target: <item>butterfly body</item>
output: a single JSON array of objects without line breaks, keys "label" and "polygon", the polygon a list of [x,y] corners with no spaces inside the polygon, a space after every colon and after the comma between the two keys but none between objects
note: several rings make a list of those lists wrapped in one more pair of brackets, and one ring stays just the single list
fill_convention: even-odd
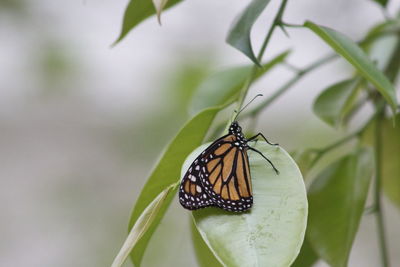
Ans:
[{"label": "butterfly body", "polygon": [[216,140],[199,155],[190,166],[181,183],[179,191],[179,199],[182,206],[187,209],[194,210],[210,206],[216,206],[228,211],[238,212],[242,212],[251,208],[253,204],[252,188],[251,181],[249,161],[247,153],[249,149],[260,153],[273,167],[275,171],[277,171],[273,164],[262,153],[248,145],[248,142],[253,141],[262,134],[259,134],[249,139],[245,138],[238,123],[235,121],[229,126],[229,133]]}]

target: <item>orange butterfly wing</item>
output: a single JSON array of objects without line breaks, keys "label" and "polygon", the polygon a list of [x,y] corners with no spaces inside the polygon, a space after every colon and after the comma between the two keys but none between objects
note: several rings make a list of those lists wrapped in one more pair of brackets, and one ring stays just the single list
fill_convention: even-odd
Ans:
[{"label": "orange butterfly wing", "polygon": [[203,185],[207,193],[214,199],[215,205],[226,210],[239,212],[247,210],[251,208],[253,203],[252,190],[249,165],[247,153],[247,149],[239,146],[237,142],[237,138],[233,135],[228,135],[218,140],[218,141],[213,150],[210,150],[205,154],[204,163],[202,170],[203,175],[202,180]]},{"label": "orange butterfly wing", "polygon": [[238,144],[236,136],[231,133],[217,140],[201,153],[191,165],[182,180],[179,191],[179,200],[182,206],[189,210],[193,210],[210,206],[216,206],[228,211],[240,212],[248,210],[252,207],[253,202],[249,163],[247,153],[247,148],[244,148]]}]

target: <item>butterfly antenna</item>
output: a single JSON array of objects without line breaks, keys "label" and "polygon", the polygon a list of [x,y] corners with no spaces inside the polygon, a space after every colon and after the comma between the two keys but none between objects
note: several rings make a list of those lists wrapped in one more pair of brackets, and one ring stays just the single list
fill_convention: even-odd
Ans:
[{"label": "butterfly antenna", "polygon": [[237,114],[238,112],[235,108],[234,113],[236,113],[236,115],[232,120],[230,123],[231,124],[236,120]]},{"label": "butterfly antenna", "polygon": [[235,109],[234,113],[235,112],[237,113],[235,117],[234,116],[234,121],[236,121],[236,119],[241,112],[250,104],[258,97],[260,96],[264,96],[262,94],[258,94],[252,98],[246,105],[237,112]]}]

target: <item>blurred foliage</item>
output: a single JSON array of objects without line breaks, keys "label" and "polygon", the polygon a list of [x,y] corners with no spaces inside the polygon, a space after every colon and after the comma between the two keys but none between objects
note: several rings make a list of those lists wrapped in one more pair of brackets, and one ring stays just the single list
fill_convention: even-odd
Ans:
[{"label": "blurred foliage", "polygon": [[314,113],[324,121],[332,126],[336,127],[341,124],[350,111],[355,102],[355,100],[359,92],[360,78],[354,78],[350,79],[336,83],[323,90],[320,94],[315,100],[313,107]]},{"label": "blurred foliage", "polygon": [[[234,99],[238,97],[241,89],[245,84],[252,70],[251,71],[252,66],[243,66],[239,67],[234,67],[213,73],[207,77],[200,83],[193,96],[190,105],[190,113],[194,114],[208,107],[211,107],[227,101],[230,99]],[[286,59],[289,53],[286,51],[273,58],[266,63],[259,69],[257,71],[254,76],[254,82],[255,82],[264,75]]]},{"label": "blurred foliage", "polygon": [[[165,87],[160,92],[160,99],[168,99],[168,101],[162,101],[159,103],[149,103],[149,114],[134,122],[128,125],[129,128],[121,128],[116,138],[118,148],[123,153],[126,160],[130,160],[138,155],[136,151],[142,151],[140,157],[134,159],[146,161],[154,157],[155,154],[159,153],[161,147],[165,146],[181,126],[188,118],[188,111],[192,97],[198,87],[208,75],[210,66],[210,61],[206,56],[178,62],[160,78]],[[160,126],[164,126],[167,121],[169,126],[161,128]],[[148,117],[152,118],[150,121]]]},{"label": "blurred foliage", "polygon": [[[387,197],[400,209],[400,158],[396,156],[400,150],[400,127],[398,126],[394,128],[393,125],[393,120],[389,118],[386,118],[382,125],[382,135],[383,133],[382,142],[382,182],[383,190]],[[376,124],[376,120],[368,126],[368,128],[363,135],[362,138],[363,143],[373,146],[374,144],[374,131]],[[397,116],[396,125],[400,125],[400,116]]]},{"label": "blurred foliage", "polygon": [[59,41],[54,41],[44,38],[43,42],[37,49],[37,59],[36,59],[38,68],[39,76],[43,85],[41,94],[46,95],[54,95],[67,93],[67,90],[71,90],[71,84],[74,84],[78,73],[80,72],[80,68],[77,63],[78,61],[69,50],[67,46],[63,45]]},{"label": "blurred foliage", "polygon": [[0,0],[0,14],[3,13],[8,12],[12,12],[13,14],[18,16],[23,14],[24,13],[25,13],[26,4],[27,4],[25,0]]},{"label": "blurred foliage", "polygon": [[354,239],[358,229],[361,217],[363,213],[370,181],[374,172],[374,163],[373,156],[370,150],[366,149],[357,149],[355,152],[335,162],[322,171],[319,175],[313,182],[308,191],[310,210],[307,232],[307,236],[312,246],[320,257],[326,261],[330,266],[335,267],[347,266],[348,260]]}]

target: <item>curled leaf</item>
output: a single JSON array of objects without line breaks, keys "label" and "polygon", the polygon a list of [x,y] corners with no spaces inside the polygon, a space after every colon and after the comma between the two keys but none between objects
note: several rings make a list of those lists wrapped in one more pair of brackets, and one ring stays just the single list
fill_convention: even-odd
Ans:
[{"label": "curled leaf", "polygon": [[159,23],[161,26],[161,14],[168,1],[169,0],[152,0],[155,8],[156,9],[157,17]]},{"label": "curled leaf", "polygon": [[172,192],[176,192],[176,190],[172,190],[177,187],[177,184],[173,184],[168,187],[159,194],[146,208],[137,220],[135,224],[132,228],[128,236],[118,254],[112,263],[111,267],[118,267],[122,266],[125,261],[134,247],[137,243],[143,236],[150,227],[155,220],[162,206],[166,203],[166,199],[168,195]]}]

